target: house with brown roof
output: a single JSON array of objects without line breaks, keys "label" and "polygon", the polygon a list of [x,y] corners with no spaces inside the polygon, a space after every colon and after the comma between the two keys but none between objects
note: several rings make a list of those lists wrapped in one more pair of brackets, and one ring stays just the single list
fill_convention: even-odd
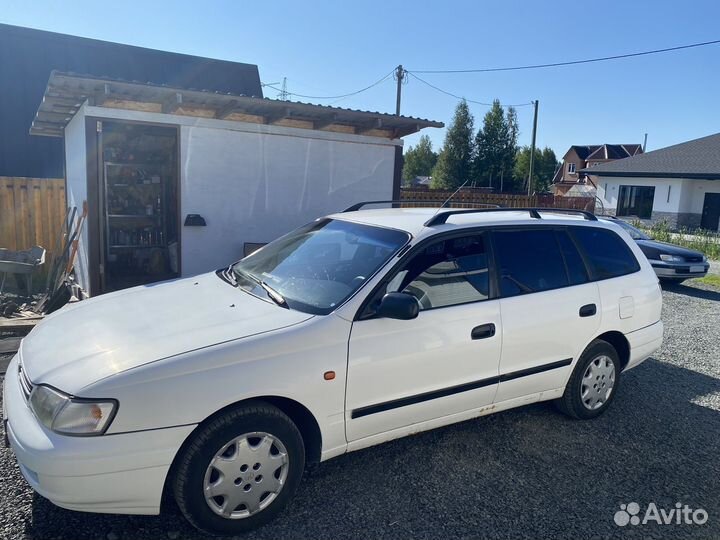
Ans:
[{"label": "house with brown roof", "polygon": [[720,230],[720,133],[711,135],[642,154],[579,170],[579,174],[591,174],[597,187],[597,203],[606,213],[648,223],[664,221],[672,228],[702,228],[714,231]]},{"label": "house with brown roof", "polygon": [[603,144],[601,145],[572,145],[563,157],[562,166],[557,170],[553,180],[553,193],[557,195],[572,195],[575,191],[585,192],[589,190],[593,191],[596,187],[590,174],[580,171],[590,169],[596,166],[616,160],[643,154],[642,144]]}]

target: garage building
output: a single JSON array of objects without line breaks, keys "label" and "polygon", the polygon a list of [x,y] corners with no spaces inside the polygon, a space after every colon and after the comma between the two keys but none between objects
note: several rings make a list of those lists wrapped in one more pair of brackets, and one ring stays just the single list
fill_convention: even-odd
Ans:
[{"label": "garage building", "polygon": [[89,210],[87,224],[81,239],[76,268],[77,283],[88,296],[180,276],[188,276],[226,266],[249,251],[317,217],[340,210],[362,200],[399,198],[403,137],[426,127],[443,127],[441,122],[386,114],[95,77],[53,72],[30,130],[32,134],[64,139],[68,204],[79,207],[87,200]]}]

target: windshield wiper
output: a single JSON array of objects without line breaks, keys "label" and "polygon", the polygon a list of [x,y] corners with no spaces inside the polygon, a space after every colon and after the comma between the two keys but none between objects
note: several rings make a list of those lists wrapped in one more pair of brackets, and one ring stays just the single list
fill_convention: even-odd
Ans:
[{"label": "windshield wiper", "polygon": [[232,285],[232,286],[237,287],[238,283],[232,268],[232,264],[230,266],[224,269],[218,271],[220,277]]},{"label": "windshield wiper", "polygon": [[265,282],[249,272],[245,272],[241,270],[237,270],[231,265],[229,268],[234,275],[236,273],[249,280],[255,283],[259,286],[264,289],[268,296],[270,298],[277,304],[281,306],[290,309],[284,297],[278,292]]},{"label": "windshield wiper", "polygon": [[278,304],[278,305],[289,309],[289,307],[284,297],[278,292],[265,282],[263,281],[259,281],[259,285],[264,289],[270,298]]}]

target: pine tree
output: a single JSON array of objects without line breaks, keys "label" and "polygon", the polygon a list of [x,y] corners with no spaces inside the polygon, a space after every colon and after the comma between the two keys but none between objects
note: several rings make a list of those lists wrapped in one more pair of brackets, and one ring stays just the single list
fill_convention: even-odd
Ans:
[{"label": "pine tree", "polygon": [[431,187],[435,189],[455,189],[471,178],[471,170],[474,157],[474,146],[473,141],[474,119],[470,112],[466,101],[464,99],[457,105],[451,126],[447,130],[443,147],[439,155],[437,163],[433,171]]},{"label": "pine tree", "polygon": [[415,147],[409,147],[404,156],[403,179],[407,185],[417,176],[431,176],[439,156],[432,150],[432,143],[428,135],[422,135]]},{"label": "pine tree", "polygon": [[478,132],[475,138],[476,155],[473,164],[474,178],[483,186],[493,187],[498,189],[510,187],[517,148],[518,128],[516,112],[511,106],[505,114],[499,100],[494,100],[491,108],[485,115],[482,128]]}]

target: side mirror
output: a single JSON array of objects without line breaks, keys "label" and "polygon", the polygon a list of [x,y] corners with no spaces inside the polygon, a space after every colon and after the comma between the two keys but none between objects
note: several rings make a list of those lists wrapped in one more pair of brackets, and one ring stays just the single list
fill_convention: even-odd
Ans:
[{"label": "side mirror", "polygon": [[377,315],[381,317],[404,320],[408,320],[416,318],[419,313],[419,304],[416,298],[412,294],[397,292],[392,292],[384,295],[378,308]]}]

